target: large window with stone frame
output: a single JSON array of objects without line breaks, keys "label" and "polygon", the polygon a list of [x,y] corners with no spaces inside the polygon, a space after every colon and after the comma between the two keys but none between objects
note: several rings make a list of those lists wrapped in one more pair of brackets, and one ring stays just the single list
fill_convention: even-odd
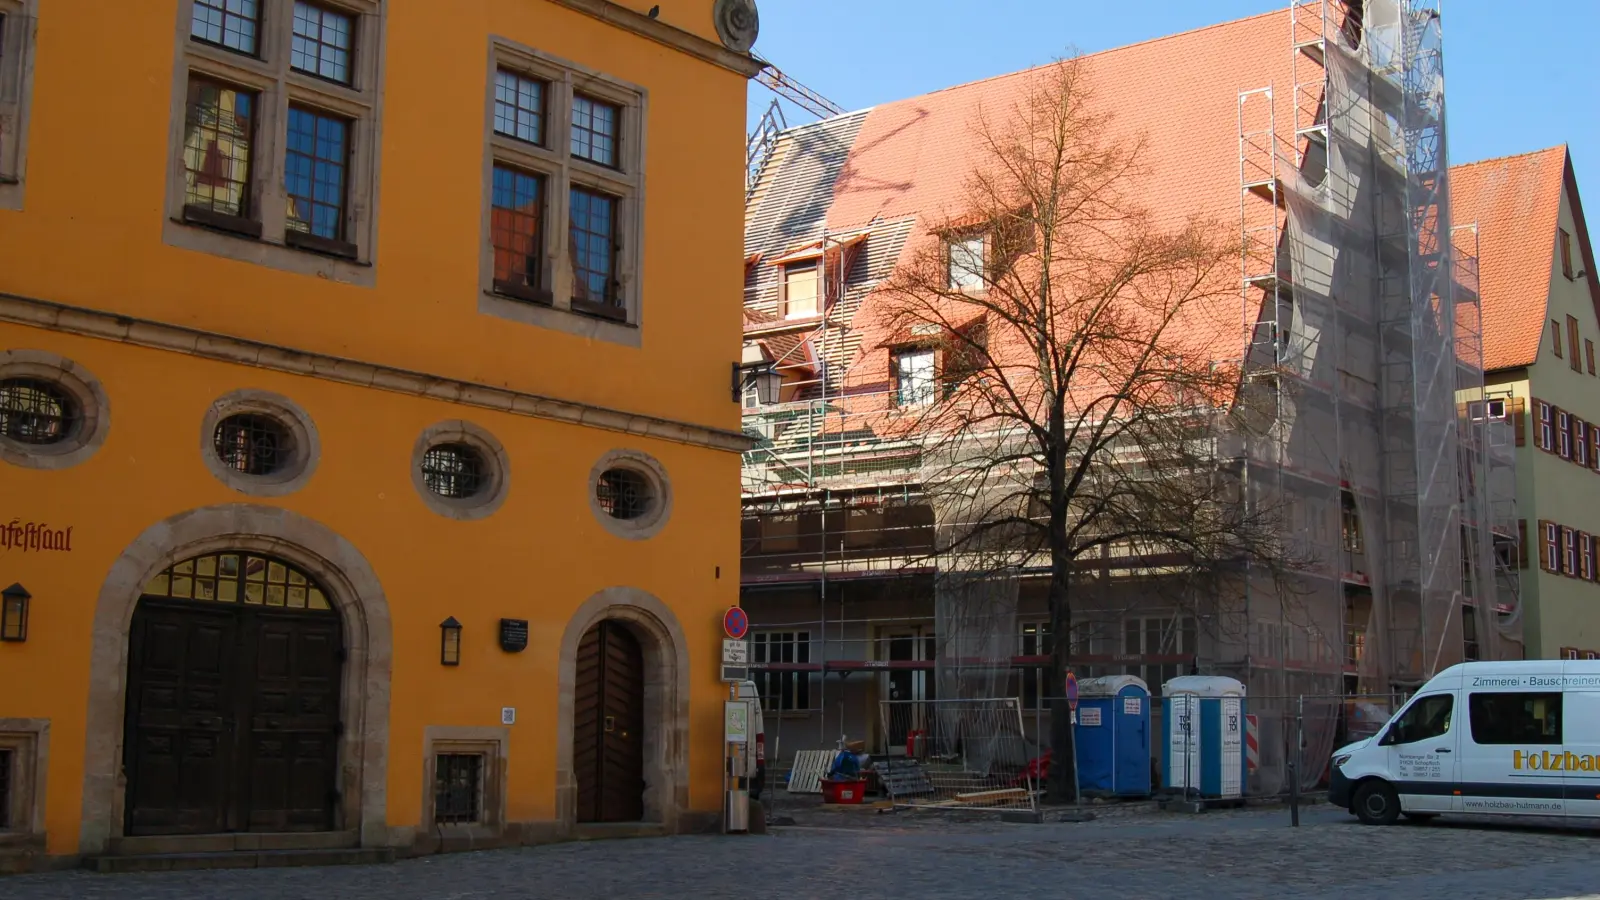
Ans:
[{"label": "large window with stone frame", "polygon": [[527,47],[499,40],[493,45],[486,126],[488,151],[483,312],[568,331],[588,326],[597,337],[617,339],[616,329],[638,324],[641,299],[637,275],[642,223],[644,93],[642,89]]},{"label": "large window with stone frame", "polygon": [[26,139],[28,128],[32,61],[38,0],[0,0],[0,209],[20,209],[22,204],[22,183],[25,175]]},{"label": "large window with stone frame", "polygon": [[373,244],[379,104],[378,59],[382,51],[383,3],[369,0],[179,0],[181,54],[174,90],[175,145],[169,192],[168,243],[296,271],[313,272],[340,280],[370,283]]}]

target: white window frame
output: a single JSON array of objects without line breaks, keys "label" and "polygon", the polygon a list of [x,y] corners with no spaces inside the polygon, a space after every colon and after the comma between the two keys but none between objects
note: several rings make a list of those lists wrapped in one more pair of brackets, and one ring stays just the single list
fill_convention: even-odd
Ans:
[{"label": "white window frame", "polygon": [[1537,412],[1539,425],[1538,442],[1539,449],[1551,452],[1554,448],[1554,423],[1553,408],[1549,403],[1542,401],[1536,401]]},{"label": "white window frame", "polygon": [[1576,531],[1566,526],[1559,526],[1561,545],[1561,574],[1575,577],[1577,573],[1577,562]]},{"label": "white window frame", "polygon": [[[930,347],[906,347],[891,352],[892,373],[894,381],[895,405],[902,408],[919,408],[930,404],[937,398],[937,358],[935,350]],[[914,371],[908,371],[906,361],[926,359],[925,367],[919,364]]]},{"label": "white window frame", "polygon": [[[782,280],[783,306],[783,316],[788,319],[807,319],[819,316],[822,310],[821,257],[814,259],[798,261],[782,265],[780,275]],[[797,312],[792,286],[796,283],[794,277],[809,272],[812,291],[808,308]]]},{"label": "white window frame", "polygon": [[[755,678],[764,716],[815,711],[811,701],[811,673],[807,671],[781,671],[755,670]],[[751,632],[750,639],[751,662],[756,663],[780,662],[798,664],[811,663],[812,642],[809,630],[765,629]],[[773,648],[780,648],[778,656],[789,655],[791,660],[773,659]]]},{"label": "white window frame", "polygon": [[985,234],[980,233],[948,240],[946,247],[948,289],[952,291],[973,292],[983,291],[986,286],[988,255],[988,242]]},{"label": "white window frame", "polygon": [[1543,546],[1546,570],[1553,573],[1561,573],[1560,526],[1554,523],[1546,523],[1544,527]]},{"label": "white window frame", "polygon": [[0,76],[0,209],[19,210],[23,208],[23,191],[26,180],[27,149],[33,81],[36,31],[39,0],[0,0]]},{"label": "white window frame", "polygon": [[[364,287],[375,287],[379,142],[383,107],[380,79],[388,4],[375,0],[318,0],[313,5],[350,16],[354,25],[350,83],[344,84],[291,67],[294,3],[287,0],[261,0],[256,55],[247,55],[191,37],[194,0],[179,0],[176,36],[179,54],[172,87],[164,242],[169,245]],[[211,227],[185,214],[187,178],[184,155],[190,78],[204,78],[256,94],[256,104],[249,184],[252,229],[230,231]],[[291,106],[347,120],[343,244],[309,238],[288,227],[288,198],[285,182],[288,119]]]},{"label": "white window frame", "polygon": [[1572,454],[1570,429],[1572,416],[1568,411],[1558,409],[1556,417],[1556,430],[1557,452],[1562,459],[1571,459]]},{"label": "white window frame", "polygon": [[[483,124],[484,148],[479,313],[630,347],[642,347],[643,301],[640,271],[644,228],[647,92],[644,88],[498,35],[491,37],[487,63]],[[499,163],[545,178],[544,187],[540,284],[546,286],[548,295],[537,300],[498,293],[494,287],[493,206],[493,169]],[[615,200],[613,280],[617,294],[616,315],[575,298],[575,269],[571,257],[571,191],[576,188],[603,194]],[[544,116],[540,145],[495,131],[495,74],[502,69],[545,83]],[[619,108],[617,166],[593,163],[571,152],[573,94],[600,100]]]}]

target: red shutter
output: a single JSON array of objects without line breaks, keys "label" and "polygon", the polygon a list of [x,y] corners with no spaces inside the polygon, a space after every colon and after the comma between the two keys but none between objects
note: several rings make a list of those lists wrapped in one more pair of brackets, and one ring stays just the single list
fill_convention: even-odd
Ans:
[{"label": "red shutter", "polygon": [[1526,519],[1519,519],[1517,523],[1518,540],[1516,565],[1520,569],[1528,569],[1528,536]]},{"label": "red shutter", "polygon": [[1511,415],[1515,438],[1515,446],[1521,447],[1526,445],[1526,400],[1520,397],[1516,397],[1511,400]]}]

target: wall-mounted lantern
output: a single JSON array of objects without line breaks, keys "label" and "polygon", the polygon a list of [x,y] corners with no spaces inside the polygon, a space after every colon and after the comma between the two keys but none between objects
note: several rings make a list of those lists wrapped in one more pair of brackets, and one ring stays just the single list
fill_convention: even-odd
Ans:
[{"label": "wall-mounted lantern", "polygon": [[452,616],[443,621],[440,625],[441,631],[441,664],[445,666],[459,666],[461,653],[461,640],[462,624]]},{"label": "wall-mounted lantern", "polygon": [[732,399],[736,402],[740,401],[746,389],[754,386],[759,405],[770,405],[778,402],[782,381],[782,377],[773,363],[763,360],[755,362],[732,363]]},{"label": "wall-mounted lantern", "polygon": [[0,592],[0,641],[11,642],[21,642],[26,641],[30,594],[21,584],[15,583]]}]

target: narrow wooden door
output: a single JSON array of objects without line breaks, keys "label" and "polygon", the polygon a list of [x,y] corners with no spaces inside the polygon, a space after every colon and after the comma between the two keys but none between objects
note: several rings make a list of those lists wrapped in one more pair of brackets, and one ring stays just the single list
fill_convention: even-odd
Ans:
[{"label": "narrow wooden door", "polygon": [[331,829],[336,790],[339,681],[341,648],[339,621],[328,615],[265,613],[246,613],[243,653],[251,678],[243,699],[248,708],[249,732],[240,767],[239,795],[245,799],[245,829],[253,831],[314,831]]},{"label": "narrow wooden door", "polygon": [[132,621],[124,761],[127,778],[128,833],[132,835],[196,834],[226,831],[236,781],[234,708],[236,671],[237,615],[230,609],[187,608],[144,601],[139,604]]},{"label": "narrow wooden door", "polygon": [[585,634],[578,652],[574,702],[574,770],[578,785],[577,819],[581,822],[634,822],[643,818],[643,789],[644,670],[642,650],[636,637],[624,626],[606,620]]}]

